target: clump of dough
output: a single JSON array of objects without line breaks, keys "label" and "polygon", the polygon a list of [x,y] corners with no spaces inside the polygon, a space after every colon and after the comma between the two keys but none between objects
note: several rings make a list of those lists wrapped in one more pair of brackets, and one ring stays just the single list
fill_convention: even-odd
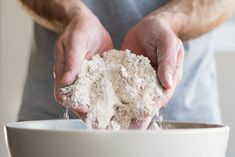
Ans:
[{"label": "clump of dough", "polygon": [[98,123],[98,128],[105,129],[128,129],[132,120],[135,119],[143,119],[148,116],[153,116],[157,111],[155,104],[157,98],[162,96],[162,88],[158,80],[156,72],[150,64],[150,60],[146,57],[134,54],[127,50],[123,51],[115,50],[111,50],[104,52],[101,57],[99,54],[92,57],[91,60],[86,60],[82,68],[81,73],[77,79],[72,85],[62,88],[61,90],[64,97],[65,104],[72,108],[76,108],[80,105],[88,105],[89,109],[86,122],[89,129],[94,121]]}]

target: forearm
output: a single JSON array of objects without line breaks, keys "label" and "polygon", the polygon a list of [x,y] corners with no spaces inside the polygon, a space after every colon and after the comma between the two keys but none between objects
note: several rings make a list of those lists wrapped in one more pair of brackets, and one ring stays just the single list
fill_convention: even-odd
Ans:
[{"label": "forearm", "polygon": [[85,7],[83,3],[79,0],[20,0],[20,1],[29,13],[34,19],[37,22],[41,25],[53,31],[60,32],[64,29],[68,22],[73,16],[84,13],[84,9]]},{"label": "forearm", "polygon": [[192,38],[200,36],[202,34],[207,32],[211,30],[220,24],[229,17],[229,16],[232,12],[235,4],[235,0],[171,0],[169,3],[152,13],[152,15],[162,16],[167,18],[167,19],[171,24],[173,28],[178,35],[182,40],[186,40]]}]

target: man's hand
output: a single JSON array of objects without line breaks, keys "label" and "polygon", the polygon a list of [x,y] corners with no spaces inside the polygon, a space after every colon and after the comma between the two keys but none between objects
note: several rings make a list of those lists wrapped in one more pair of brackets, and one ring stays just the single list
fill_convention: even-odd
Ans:
[{"label": "man's hand", "polygon": [[[55,50],[55,64],[54,68],[55,74],[55,83],[54,88],[55,92],[55,97],[58,102],[62,104],[62,98],[58,90],[63,86],[71,84],[76,78],[79,74],[82,65],[84,60],[89,58],[96,53],[100,53],[113,48],[111,37],[102,25],[98,19],[88,8],[81,0],[19,0],[23,5],[36,22],[48,29],[56,32],[61,33],[56,43]],[[87,111],[86,105],[76,109],[72,109],[81,119],[85,120],[85,116]]]},{"label": "man's hand", "polygon": [[[159,16],[155,16],[149,15],[151,16],[146,17],[130,30],[127,34],[124,40],[122,47],[124,49],[129,49],[137,54],[146,56],[150,58],[152,62],[152,64],[155,68],[158,74],[158,77],[162,85],[164,90],[164,94],[162,98],[157,101],[157,108],[159,109],[168,102],[172,95],[177,85],[180,80],[182,75],[184,55],[184,51],[182,41],[178,38],[174,28],[172,27],[171,23],[167,20],[168,18],[164,15]],[[153,117],[149,117],[144,120],[134,120],[134,123],[129,128],[145,129],[147,128],[152,118]]]},{"label": "man's hand", "polygon": [[[76,78],[78,76],[82,66],[85,59],[91,58],[94,54],[103,52],[107,50],[112,49],[113,45],[112,46],[112,41],[108,33],[104,28],[96,17],[89,11],[85,10],[85,12],[81,14],[77,15],[75,14],[57,40],[55,48],[55,96],[57,101],[62,104],[63,102],[62,98],[60,94],[60,88],[67,85],[71,84]],[[87,111],[87,107],[86,109],[85,106],[81,106],[81,107],[75,110],[75,111],[80,117],[84,119],[84,115]]]},{"label": "man's hand", "polygon": [[[185,40],[197,37],[211,30],[220,24],[231,15],[235,5],[235,0],[226,0],[222,1],[208,0],[171,0],[163,6],[150,14],[141,21],[133,28],[129,31],[123,43],[123,49],[127,48],[139,54],[142,54],[149,57],[152,61],[157,70],[159,79],[164,89],[164,97],[160,100],[157,101],[157,107],[159,108],[166,104],[172,95],[175,88],[181,77],[183,64],[184,52],[182,43],[180,39]],[[147,128],[152,117],[148,117],[146,120],[137,120],[132,124],[131,128],[136,128],[143,129]]]}]

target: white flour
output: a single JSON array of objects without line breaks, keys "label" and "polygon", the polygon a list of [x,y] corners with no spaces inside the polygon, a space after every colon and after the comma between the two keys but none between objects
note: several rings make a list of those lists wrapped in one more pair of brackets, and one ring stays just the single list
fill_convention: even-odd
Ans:
[{"label": "white flour", "polygon": [[146,57],[133,54],[128,50],[123,51],[111,50],[102,54],[102,56],[98,55],[93,56],[90,60],[86,60],[82,69],[82,71],[77,80],[71,85],[61,89],[66,104],[70,107],[75,108],[81,105],[88,105],[89,109],[87,116],[87,125],[90,129],[94,121],[98,123],[98,127],[104,129],[127,129],[133,119],[143,119],[148,116],[153,116],[157,111],[155,104],[156,98],[162,96],[162,88],[158,80],[156,72],[150,64],[150,60]]}]

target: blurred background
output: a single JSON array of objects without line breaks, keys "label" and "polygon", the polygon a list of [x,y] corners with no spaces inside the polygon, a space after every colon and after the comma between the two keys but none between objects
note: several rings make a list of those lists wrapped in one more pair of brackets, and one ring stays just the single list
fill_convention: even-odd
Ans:
[{"label": "blurred background", "polygon": [[[20,104],[27,67],[30,49],[32,34],[32,21],[28,15],[23,10],[16,0],[0,0],[0,157],[7,157],[7,152],[5,147],[3,125],[7,123],[16,121],[17,112]],[[229,144],[227,153],[227,157],[234,157],[235,155],[235,145],[235,105],[234,101],[235,95],[235,55],[235,14],[231,19],[217,29],[216,30],[216,36],[214,42],[215,54],[217,65],[218,77],[220,96],[220,103],[224,123],[231,127]]]}]

